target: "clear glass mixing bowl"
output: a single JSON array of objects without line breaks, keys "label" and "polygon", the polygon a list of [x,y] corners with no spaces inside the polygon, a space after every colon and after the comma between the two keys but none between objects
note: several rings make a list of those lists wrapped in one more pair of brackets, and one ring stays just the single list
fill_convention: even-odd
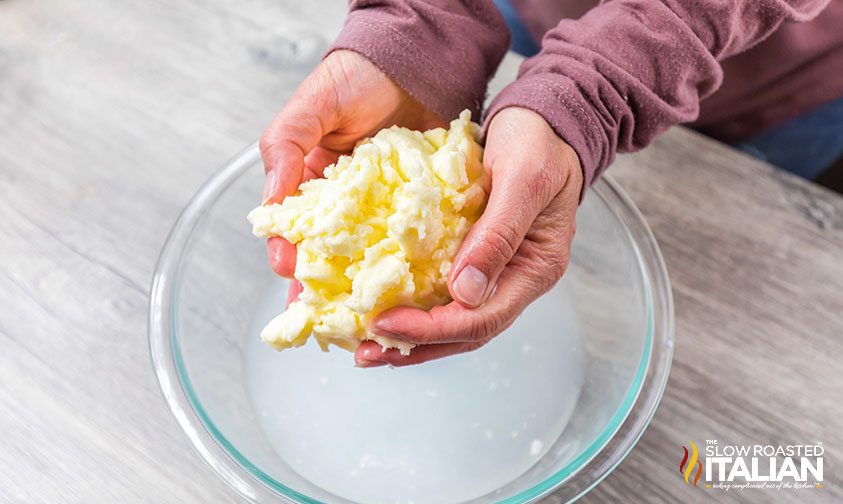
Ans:
[{"label": "clear glass mixing bowl", "polygon": [[[252,145],[235,157],[203,186],[179,217],[164,246],[153,278],[149,316],[150,349],[158,380],[170,408],[198,453],[229,486],[250,502],[349,502],[306,480],[290,468],[268,442],[249,400],[244,381],[243,352],[256,337],[253,312],[267,291],[281,281],[268,271],[262,241],[252,237],[244,215],[255,205],[263,174],[257,145]],[[468,502],[477,503],[530,503],[552,493],[563,501],[574,501],[599,483],[625,458],[645,430],[656,409],[668,377],[674,342],[673,307],[668,277],[658,246],[638,210],[612,179],[604,176],[589,192],[578,213],[578,226],[568,271],[561,282],[578,321],[585,358],[583,385],[571,417],[558,439],[528,470],[512,481]]]}]

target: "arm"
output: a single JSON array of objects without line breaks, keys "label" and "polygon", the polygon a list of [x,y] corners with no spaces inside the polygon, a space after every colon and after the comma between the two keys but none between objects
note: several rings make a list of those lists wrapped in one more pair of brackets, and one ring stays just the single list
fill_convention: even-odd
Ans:
[{"label": "arm", "polygon": [[[466,107],[472,108],[477,119],[486,90],[486,84],[508,47],[508,33],[501,17],[489,0],[415,0],[397,1],[355,0],[350,3],[351,10],[344,29],[321,63],[305,80],[263,134],[260,144],[266,172],[263,203],[279,202],[294,192],[302,181],[321,176],[325,166],[336,161],[339,155],[350,151],[361,138],[371,136],[382,128],[397,125],[422,130],[447,124],[442,118],[453,118]],[[271,267],[281,276],[293,276],[297,249],[281,238],[268,239],[267,250]],[[302,288],[294,282],[290,292],[290,302],[296,298]]]},{"label": "arm", "polygon": [[786,21],[806,21],[817,15],[830,0],[612,0],[603,3],[578,20],[564,20],[544,37],[541,53],[523,63],[517,80],[498,95],[490,107],[487,123],[503,108],[515,106],[531,109],[542,115],[560,136],[572,146],[580,158],[587,188],[612,160],[616,151],[634,151],[647,145],[670,126],[695,119],[698,114],[700,100],[713,93],[722,83],[722,71],[719,62],[760,42]]},{"label": "arm", "polygon": [[610,0],[598,6],[578,21],[563,21],[544,38],[542,53],[524,63],[519,78],[495,99],[486,120],[487,136],[484,164],[493,177],[488,206],[463,243],[451,269],[450,289],[456,302],[427,311],[396,307],[375,319],[375,329],[420,345],[407,357],[361,344],[357,362],[387,362],[398,367],[477,348],[505,329],[524,308],[562,276],[567,265],[578,200],[585,182],[590,183],[610,163],[615,151],[641,148],[669,126],[696,117],[699,101],[720,86],[722,70],[717,62],[762,40],[785,20],[804,20],[816,14],[827,1],[786,2],[779,0]]},{"label": "arm", "polygon": [[477,119],[485,97],[487,84],[509,46],[509,33],[504,21],[490,0],[349,0],[349,13],[342,31],[330,50],[349,49],[364,56],[393,80],[412,97],[446,120],[454,118],[465,108],[470,108]]}]

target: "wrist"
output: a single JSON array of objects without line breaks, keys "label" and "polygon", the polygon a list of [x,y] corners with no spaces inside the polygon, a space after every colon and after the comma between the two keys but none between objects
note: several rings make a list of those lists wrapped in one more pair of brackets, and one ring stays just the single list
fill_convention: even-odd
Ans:
[{"label": "wrist", "polygon": [[585,99],[571,80],[563,76],[556,76],[553,80],[541,75],[523,76],[509,85],[495,97],[490,106],[485,122],[484,134],[497,115],[510,108],[521,108],[530,110],[541,116],[559,138],[563,140],[574,152],[582,177],[580,200],[588,188],[605,168],[613,156],[613,152],[604,136],[594,109]]},{"label": "wrist", "polygon": [[[524,154],[544,159],[545,167],[555,173],[549,179],[555,181],[552,185],[559,191],[570,191],[579,202],[583,195],[586,179],[582,164],[575,148],[566,141],[541,114],[529,108],[515,105],[496,109],[487,119],[485,128],[490,137],[516,139],[522,138],[521,145],[531,145],[530,149],[543,151],[540,155],[536,152],[526,152]],[[501,146],[493,146],[491,150],[487,150],[487,155],[497,156]],[[503,147],[506,151],[516,146],[507,145]],[[529,140],[523,137],[529,135]]]}]

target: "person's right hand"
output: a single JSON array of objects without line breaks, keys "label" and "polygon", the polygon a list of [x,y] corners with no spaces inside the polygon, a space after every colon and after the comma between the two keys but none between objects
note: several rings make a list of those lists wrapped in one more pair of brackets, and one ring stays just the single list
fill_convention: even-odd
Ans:
[{"label": "person's right hand", "polygon": [[[325,167],[335,162],[341,154],[349,153],[359,140],[373,135],[382,128],[397,125],[417,130],[423,130],[446,125],[444,121],[412,98],[367,59],[352,51],[338,50],[326,57],[299,87],[293,96],[261,136],[260,147],[266,173],[263,203],[280,203],[284,197],[294,194],[302,181],[322,176]],[[295,266],[295,247],[281,237],[269,238],[267,246],[269,262],[274,271],[285,277],[292,277]],[[290,300],[294,300],[301,288],[294,282],[290,294]]]}]

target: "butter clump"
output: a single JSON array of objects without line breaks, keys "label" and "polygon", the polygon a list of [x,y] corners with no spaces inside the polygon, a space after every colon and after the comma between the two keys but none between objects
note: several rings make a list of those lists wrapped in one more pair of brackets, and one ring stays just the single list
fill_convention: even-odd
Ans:
[{"label": "butter clump", "polygon": [[284,199],[283,203],[259,206],[247,215],[257,237],[280,236],[297,245],[297,261],[294,275],[304,286],[299,298],[265,327],[260,337],[278,350],[303,345],[311,334],[325,351],[331,344],[352,351],[364,340],[375,340],[385,348],[397,348],[406,355],[414,345],[374,334],[367,328],[377,314],[396,305],[428,309],[451,301],[446,282],[451,262],[471,225],[478,219],[486,203],[485,176],[482,161],[483,148],[478,144],[479,126],[471,121],[467,109],[447,129],[439,128],[421,132],[395,126],[379,131],[374,137],[360,142],[350,156],[344,156],[324,170],[324,177],[302,183],[297,194]]}]

